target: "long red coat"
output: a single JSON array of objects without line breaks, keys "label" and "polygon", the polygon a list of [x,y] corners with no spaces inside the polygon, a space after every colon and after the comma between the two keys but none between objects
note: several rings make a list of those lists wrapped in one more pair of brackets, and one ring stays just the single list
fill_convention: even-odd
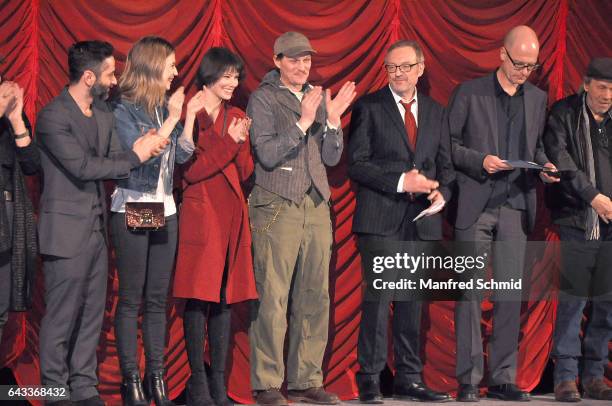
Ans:
[{"label": "long red coat", "polygon": [[[222,105],[214,124],[204,109],[197,117],[198,137],[196,149],[192,158],[186,165],[183,175],[183,201],[180,211],[178,254],[173,291],[175,297],[192,298],[219,303],[223,273],[227,263],[226,302],[231,303],[257,298],[251,252],[251,238],[246,201],[241,185],[252,174],[254,167],[248,139],[243,145],[235,143],[227,131],[233,118],[246,116],[239,108]],[[227,108],[226,134],[221,136],[225,108]]]}]

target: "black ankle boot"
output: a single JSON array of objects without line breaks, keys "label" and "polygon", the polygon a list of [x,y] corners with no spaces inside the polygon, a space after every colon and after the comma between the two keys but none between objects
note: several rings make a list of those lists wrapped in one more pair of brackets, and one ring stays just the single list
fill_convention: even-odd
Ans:
[{"label": "black ankle boot", "polygon": [[210,378],[210,392],[213,399],[217,406],[234,406],[234,404],[227,396],[227,390],[225,385],[224,376],[224,372],[212,372]]},{"label": "black ankle boot", "polygon": [[199,373],[197,374],[192,374],[187,383],[186,392],[186,406],[214,406],[216,405],[210,394],[206,374]]},{"label": "black ankle boot", "polygon": [[157,371],[155,372],[145,374],[144,389],[145,395],[149,401],[154,401],[155,406],[176,406],[172,401],[168,399],[166,385],[163,378],[163,371]]},{"label": "black ankle boot", "polygon": [[136,372],[129,375],[124,376],[122,381],[121,388],[120,392],[121,392],[122,401],[124,406],[148,406],[148,402],[145,397],[139,372]]}]

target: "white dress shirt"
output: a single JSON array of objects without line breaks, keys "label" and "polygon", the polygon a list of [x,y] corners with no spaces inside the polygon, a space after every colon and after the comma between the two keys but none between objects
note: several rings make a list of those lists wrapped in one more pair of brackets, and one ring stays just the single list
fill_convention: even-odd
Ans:
[{"label": "white dress shirt", "polygon": [[[405,117],[406,109],[400,102],[409,103],[413,100],[415,101],[411,106],[411,111],[414,117],[417,128],[418,128],[418,93],[415,87],[413,98],[409,100],[405,100],[395,92],[390,85],[388,85],[397,106],[403,121],[405,122]],[[405,173],[400,176],[397,188],[397,193],[404,193],[403,185]]]}]

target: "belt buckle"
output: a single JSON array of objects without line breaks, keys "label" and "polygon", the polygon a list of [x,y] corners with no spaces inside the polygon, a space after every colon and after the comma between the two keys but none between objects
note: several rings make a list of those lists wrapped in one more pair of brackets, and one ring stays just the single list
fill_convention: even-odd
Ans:
[{"label": "belt buckle", "polygon": [[13,195],[11,191],[4,190],[3,193],[3,199],[6,201],[13,201]]}]

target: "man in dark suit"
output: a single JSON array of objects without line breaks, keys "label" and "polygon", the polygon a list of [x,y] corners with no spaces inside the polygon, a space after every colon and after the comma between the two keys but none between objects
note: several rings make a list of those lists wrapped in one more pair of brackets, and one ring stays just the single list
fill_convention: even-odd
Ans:
[{"label": "man in dark suit", "polygon": [[[413,223],[414,218],[431,203],[443,206],[451,197],[450,185],[455,180],[450,155],[450,143],[444,117],[444,108],[430,98],[416,91],[416,84],[424,69],[424,54],[417,42],[404,40],[391,45],[385,58],[385,68],[388,74],[389,86],[359,99],[353,108],[349,147],[349,177],[359,185],[356,210],[353,221],[353,232],[358,233],[358,247],[363,259],[368,250],[379,244],[387,244],[393,241],[415,241],[440,240],[442,236],[442,219],[438,213]],[[360,367],[357,377],[360,399],[364,403],[382,403],[379,384],[379,376],[387,361],[387,326],[390,301],[394,304],[393,331],[396,373],[394,381],[394,396],[403,399],[426,401],[449,401],[447,394],[432,391],[422,383],[421,375],[422,365],[419,355],[419,336],[421,304],[418,300],[394,301],[394,294],[363,300],[358,347],[358,359]],[[364,263],[363,272],[366,283],[371,284],[372,272]]]},{"label": "man in dark suit", "polygon": [[109,43],[98,41],[77,42],[70,48],[68,57],[70,85],[40,111],[37,122],[37,139],[41,152],[41,162],[44,173],[43,191],[40,204],[39,233],[45,283],[46,312],[42,320],[40,332],[40,363],[42,384],[69,388],[70,400],[47,400],[47,404],[70,405],[103,405],[97,391],[97,370],[96,350],[104,314],[107,274],[106,210],[103,180],[128,177],[129,171],[163,150],[168,142],[155,134],[146,134],[134,144],[133,150],[123,151],[114,131],[114,117],[104,102],[110,88],[116,84],[113,48]]},{"label": "man in dark suit", "polygon": [[[457,241],[477,241],[481,249],[488,250],[492,241],[505,241],[495,246],[493,271],[495,279],[507,279],[508,274],[521,276],[526,237],[534,225],[536,210],[536,170],[514,169],[505,160],[533,161],[554,170],[554,165],[548,162],[541,141],[546,115],[546,94],[525,80],[538,66],[539,45],[536,33],[530,27],[518,26],[508,33],[500,50],[501,65],[493,74],[463,83],[456,89],[448,107],[453,162],[457,171],[458,200],[455,236]],[[521,303],[520,299],[495,301],[493,336],[489,346],[489,396],[506,400],[529,401],[529,395],[515,387],[516,365]],[[484,363],[481,335],[481,295],[476,291],[466,292],[471,300],[456,302],[455,325],[457,340],[457,377],[459,385],[458,401],[478,401],[478,385],[483,377]],[[540,171],[540,176],[544,182],[559,181],[546,173]]]}]

